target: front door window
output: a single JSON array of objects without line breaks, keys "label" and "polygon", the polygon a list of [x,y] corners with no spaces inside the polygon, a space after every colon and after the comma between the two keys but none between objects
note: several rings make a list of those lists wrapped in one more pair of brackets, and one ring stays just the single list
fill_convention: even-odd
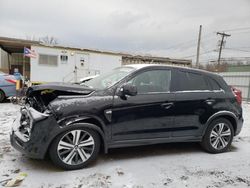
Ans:
[{"label": "front door window", "polygon": [[130,83],[136,86],[137,88],[138,94],[141,94],[155,92],[169,92],[170,88],[171,72],[170,70],[153,70],[151,71],[147,71],[140,74],[131,79],[131,80],[127,82]]}]

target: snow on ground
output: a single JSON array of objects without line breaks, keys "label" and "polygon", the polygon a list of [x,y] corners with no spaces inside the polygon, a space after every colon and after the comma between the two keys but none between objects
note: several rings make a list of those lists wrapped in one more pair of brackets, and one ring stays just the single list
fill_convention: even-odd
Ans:
[{"label": "snow on ground", "polygon": [[20,187],[35,188],[51,188],[62,187],[60,188],[73,187],[77,188],[86,187],[92,187],[96,188],[103,187],[139,188],[146,187],[204,187],[208,188],[219,187],[250,187],[250,104],[243,103],[245,121],[243,129],[240,135],[235,138],[230,151],[226,153],[213,155],[205,152],[200,148],[199,144],[193,143],[186,143],[164,144],[150,146],[116,149],[111,150],[107,155],[101,154],[97,162],[90,167],[85,169],[74,171],[63,171],[54,167],[52,163],[48,160],[33,160],[26,157],[11,147],[9,141],[9,133],[12,122],[15,117],[19,107],[9,103],[0,104],[0,182],[7,179],[14,177],[20,172],[24,172],[29,175],[23,182]]}]

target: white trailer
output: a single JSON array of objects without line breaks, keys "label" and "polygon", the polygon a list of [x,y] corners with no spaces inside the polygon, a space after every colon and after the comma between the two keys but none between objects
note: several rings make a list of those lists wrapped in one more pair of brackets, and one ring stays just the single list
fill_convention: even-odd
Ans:
[{"label": "white trailer", "polygon": [[30,62],[31,76],[30,74],[31,81],[38,82],[74,82],[78,81],[82,78],[85,77],[104,73],[114,68],[121,66],[122,62],[122,55],[102,52],[88,51],[78,49],[58,47],[40,46],[31,46],[31,50],[33,50],[37,54],[37,58],[31,58]]}]

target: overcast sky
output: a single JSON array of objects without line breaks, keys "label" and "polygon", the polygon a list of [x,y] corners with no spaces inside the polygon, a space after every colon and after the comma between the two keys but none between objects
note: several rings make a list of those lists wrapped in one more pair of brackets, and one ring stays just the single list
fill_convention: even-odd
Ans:
[{"label": "overcast sky", "polygon": [[196,51],[199,24],[203,25],[201,52],[201,61],[205,61],[217,58],[219,52],[212,52],[217,49],[217,44],[220,37],[216,35],[216,31],[227,31],[231,36],[226,39],[226,48],[234,48],[224,50],[222,56],[225,57],[250,57],[250,0],[39,0],[0,0],[0,36],[20,38],[34,37],[37,38],[48,35],[56,37],[60,44],[79,47],[144,54],[149,54],[177,58],[187,57],[188,58],[194,58]]}]

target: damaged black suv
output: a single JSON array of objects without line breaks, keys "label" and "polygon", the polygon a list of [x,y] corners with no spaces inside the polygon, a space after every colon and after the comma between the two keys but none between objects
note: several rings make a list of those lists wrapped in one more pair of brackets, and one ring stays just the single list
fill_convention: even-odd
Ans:
[{"label": "damaged black suv", "polygon": [[54,83],[29,87],[26,94],[26,104],[20,108],[20,114],[14,123],[11,134],[11,140],[12,146],[31,157],[41,159],[48,155],[55,164],[65,169],[77,169],[85,167],[96,159],[101,148],[106,154],[110,148],[134,146],[172,142],[200,142],[204,149],[211,153],[220,153],[228,150],[235,135],[239,134],[243,124],[242,109],[230,87],[226,84],[222,77],[216,74],[194,69],[159,65],[127,65],[113,70],[107,74],[101,75],[81,85]]}]

